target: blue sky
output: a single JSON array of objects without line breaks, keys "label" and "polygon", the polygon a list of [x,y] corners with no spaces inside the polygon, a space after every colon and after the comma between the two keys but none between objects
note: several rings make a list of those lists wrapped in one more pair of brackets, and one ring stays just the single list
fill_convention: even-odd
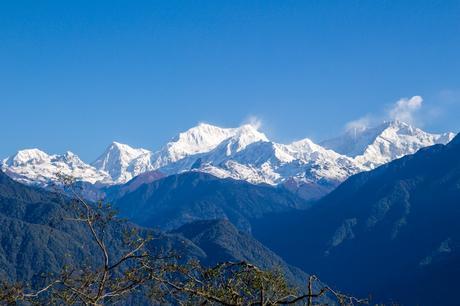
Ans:
[{"label": "blue sky", "polygon": [[370,118],[375,121],[387,119],[394,113],[396,101],[420,95],[424,101],[408,114],[416,124],[430,131],[460,131],[460,1],[172,1],[0,1],[0,127],[3,133],[0,149],[0,158],[23,148],[38,147],[53,154],[71,150],[90,162],[113,140],[151,149],[157,148],[176,134],[200,122],[206,122],[231,127],[257,117],[262,123],[262,130],[275,140],[285,142],[304,137],[320,140],[341,132],[350,121]]}]

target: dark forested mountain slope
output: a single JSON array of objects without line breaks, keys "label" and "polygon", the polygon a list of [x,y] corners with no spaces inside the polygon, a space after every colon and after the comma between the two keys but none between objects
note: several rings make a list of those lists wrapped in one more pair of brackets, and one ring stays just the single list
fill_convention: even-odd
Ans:
[{"label": "dark forested mountain slope", "polygon": [[[63,216],[68,216],[65,210],[69,208],[68,199],[56,194],[44,190],[23,185],[12,180],[0,171],[0,225],[2,229],[0,233],[0,279],[5,279],[13,281],[31,281],[42,273],[59,272],[65,263],[76,265],[90,263],[100,258],[99,251],[86,226],[81,223],[63,220]],[[151,248],[175,249],[179,253],[198,258],[206,256],[202,251],[191,242],[180,237],[155,232],[154,235],[159,238]],[[115,223],[109,226],[106,231],[106,238],[110,242],[111,252],[117,256],[123,251],[122,234],[126,227],[130,227],[134,225]]]},{"label": "dark forested mountain slope", "polygon": [[172,232],[176,234],[180,234],[192,242],[206,253],[212,255],[202,259],[205,264],[212,265],[221,262],[238,260],[250,262],[264,269],[272,269],[276,267],[286,271],[286,277],[298,285],[304,287],[307,281],[307,275],[299,269],[288,265],[281,258],[250,235],[239,230],[227,220],[205,220],[201,221],[196,221],[185,225]]},{"label": "dark forested mountain slope", "polygon": [[190,222],[200,220],[227,219],[240,229],[250,231],[249,219],[260,217],[270,212],[278,212],[307,207],[308,203],[285,189],[268,186],[255,185],[242,181],[238,181],[231,179],[221,179],[208,174],[197,172],[189,172],[178,175],[174,175],[142,185],[133,191],[127,193],[114,202],[123,216],[140,225],[150,227],[157,227],[169,230]]},{"label": "dark forested mountain slope", "polygon": [[326,281],[343,289],[361,295],[372,293],[377,300],[395,300],[410,305],[417,303],[423,305],[458,305],[456,291],[460,284],[457,276],[460,270],[460,136],[447,145],[438,145],[424,149],[413,155],[405,157],[371,171],[353,176],[307,211],[281,214],[264,218],[253,223],[253,231],[256,237],[290,263],[301,267],[307,272],[314,271]]},{"label": "dark forested mountain slope", "polygon": [[[87,228],[80,223],[62,220],[62,217],[67,215],[65,210],[69,208],[67,199],[59,195],[44,190],[23,185],[12,180],[0,171],[0,225],[2,229],[0,233],[0,279],[37,284],[44,280],[39,276],[43,273],[59,273],[65,263],[76,267],[82,264],[95,264],[102,257]],[[296,285],[306,280],[306,274],[286,264],[276,255],[250,236],[238,232],[234,226],[225,221],[210,221],[205,227],[201,224],[185,226],[175,233],[166,233],[140,228],[141,233],[152,234],[155,238],[149,248],[153,251],[161,249],[166,252],[170,250],[181,257],[184,261],[190,258],[197,258],[207,266],[224,260],[237,261],[246,260],[267,269],[274,269],[280,267]],[[122,235],[125,227],[131,228],[135,225],[115,223],[109,225],[106,231],[106,241],[110,242],[109,246],[112,256],[119,256],[123,250]]]}]

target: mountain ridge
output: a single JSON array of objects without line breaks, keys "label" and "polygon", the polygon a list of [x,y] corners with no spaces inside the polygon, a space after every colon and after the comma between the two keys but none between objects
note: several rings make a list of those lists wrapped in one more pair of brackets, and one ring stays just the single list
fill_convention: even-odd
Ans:
[{"label": "mountain ridge", "polygon": [[207,173],[197,172],[187,172],[185,173],[168,176],[143,185],[134,190],[126,192],[112,201],[115,208],[119,210],[120,215],[142,226],[159,228],[163,230],[172,230],[187,223],[200,220],[228,219],[239,229],[247,232],[251,231],[250,219],[260,217],[270,212],[278,212],[297,209],[303,209],[309,207],[310,203],[284,189],[266,185],[255,185],[242,181],[229,178],[221,179]]},{"label": "mountain ridge", "polygon": [[[254,236],[289,262],[302,268],[307,272],[313,267],[323,280],[358,295],[365,295],[372,292],[378,302],[391,301],[404,304],[435,305],[457,305],[458,301],[455,292],[458,282],[456,278],[460,265],[460,237],[458,201],[460,197],[460,134],[446,145],[439,144],[421,149],[417,153],[400,158],[375,169],[352,176],[306,211],[288,212],[261,218],[252,222]],[[433,296],[426,292],[437,292]]]},{"label": "mountain ridge", "polygon": [[[100,249],[87,226],[80,222],[65,220],[71,206],[71,200],[56,193],[18,183],[0,171],[0,224],[3,229],[0,233],[0,278],[4,281],[17,282],[33,288],[41,288],[47,280],[42,274],[51,275],[60,273],[65,265],[70,265],[76,269],[82,266],[102,264]],[[212,220],[209,227],[197,227],[190,223],[179,231],[167,233],[137,226],[131,223],[113,221],[104,225],[104,240],[107,244],[111,260],[125,254],[127,247],[123,233],[127,230],[137,230],[142,237],[154,236],[156,238],[146,243],[146,248],[153,254],[168,254],[172,251],[179,256],[178,260],[184,263],[191,259],[198,260],[205,266],[212,266],[225,260],[236,261],[246,260],[263,268],[271,270],[280,268],[292,285],[303,288],[309,276],[299,269],[288,265],[278,256],[252,237],[239,232],[227,221]],[[130,305],[154,305],[143,298],[139,301],[125,301]],[[192,241],[195,237],[189,236],[187,229],[194,228],[194,235],[201,236],[199,240]],[[214,253],[210,246],[218,246],[221,253]]]},{"label": "mountain ridge", "polygon": [[349,133],[334,139],[317,144],[307,138],[287,144],[276,143],[270,140],[254,126],[248,124],[235,128],[223,128],[203,123],[179,134],[159,150],[154,152],[140,148],[134,148],[114,141],[100,157],[90,164],[86,164],[74,154],[69,152],[63,155],[50,155],[37,149],[24,150],[2,161],[2,169],[12,177],[22,183],[46,186],[56,182],[56,172],[73,175],[77,180],[102,185],[113,185],[122,184],[145,172],[158,171],[165,176],[190,171],[197,171],[209,173],[217,177],[244,180],[254,184],[284,185],[297,186],[300,194],[304,193],[307,199],[319,198],[353,174],[371,169],[405,155],[414,153],[420,148],[439,143],[446,143],[452,139],[453,133],[431,134],[398,121],[392,121],[373,128],[368,128],[355,133],[351,141]]}]

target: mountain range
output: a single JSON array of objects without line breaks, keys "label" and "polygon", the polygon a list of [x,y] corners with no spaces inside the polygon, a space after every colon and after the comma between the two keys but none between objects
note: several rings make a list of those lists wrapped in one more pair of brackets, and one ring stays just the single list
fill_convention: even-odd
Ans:
[{"label": "mountain range", "polygon": [[[458,200],[460,196],[460,137],[452,134],[430,134],[398,121],[372,128],[348,131],[342,136],[316,144],[307,139],[286,145],[272,142],[250,124],[234,129],[223,129],[208,125],[201,125],[181,134],[156,153],[115,143],[90,166],[70,152],[63,155],[49,155],[36,149],[23,151],[3,161],[3,168],[8,175],[0,171],[0,222],[4,230],[0,235],[0,278],[34,283],[37,275],[44,271],[56,271],[69,260],[74,265],[85,259],[92,260],[97,249],[88,237],[87,231],[79,226],[58,221],[65,212],[65,196],[38,188],[53,184],[59,171],[81,177],[79,183],[105,195],[122,214],[134,223],[128,225],[159,236],[161,247],[179,248],[188,258],[197,258],[208,265],[223,260],[247,260],[263,267],[279,266],[292,281],[305,284],[305,272],[314,274],[333,287],[361,297],[372,294],[372,301],[426,305],[456,305],[457,276],[460,271],[460,237]],[[112,228],[107,231],[115,252],[120,245],[120,228]],[[263,179],[277,176],[279,180],[267,181]],[[322,197],[318,201],[305,200],[313,197]],[[73,253],[69,259],[62,254]],[[244,172],[249,167],[255,172]],[[339,186],[323,197],[340,182]]]},{"label": "mountain range", "polygon": [[457,291],[460,268],[460,169],[460,136],[456,136],[448,145],[435,145],[381,166],[374,170],[357,174],[349,178],[336,189],[319,201],[308,210],[273,214],[253,221],[252,226],[254,236],[290,263],[308,271],[313,271],[328,283],[360,296],[372,294],[374,301],[407,305],[458,305]]},{"label": "mountain range", "polygon": [[405,155],[414,153],[421,148],[439,143],[444,144],[448,142],[454,137],[454,133],[431,134],[399,121],[384,122],[375,127],[349,131],[336,138],[324,141],[317,144],[307,138],[287,144],[278,143],[271,141],[253,125],[244,125],[237,128],[222,128],[207,124],[200,124],[178,135],[159,150],[155,151],[132,147],[114,141],[100,157],[90,164],[86,163],[70,151],[62,155],[50,155],[38,149],[22,150],[2,161],[1,167],[4,172],[14,179],[22,183],[46,187],[57,183],[57,173],[69,174],[80,181],[98,186],[111,186],[125,183],[143,173],[156,172],[156,176],[161,177],[189,171],[205,172],[221,178],[232,178],[256,184],[281,185],[307,199],[319,198],[333,189],[351,175],[373,168]]}]

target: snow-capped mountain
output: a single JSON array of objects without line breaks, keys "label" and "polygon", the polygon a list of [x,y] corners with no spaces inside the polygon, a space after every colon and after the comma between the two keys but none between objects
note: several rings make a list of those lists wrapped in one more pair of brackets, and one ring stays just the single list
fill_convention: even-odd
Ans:
[{"label": "snow-capped mountain", "polygon": [[317,183],[321,181],[340,182],[350,175],[362,170],[352,159],[330,150],[325,149],[315,144],[310,139],[305,139],[288,145],[267,141],[254,142],[243,149],[232,154],[225,154],[227,146],[220,146],[208,154],[200,157],[200,165],[195,166],[196,171],[201,171],[208,172],[220,177],[230,177],[244,180],[254,183],[264,183],[272,185],[276,185],[283,182],[288,178],[294,178],[298,180],[313,182]]},{"label": "snow-capped mountain", "polygon": [[259,141],[268,141],[266,136],[250,125],[244,125],[238,128],[222,128],[207,124],[202,123],[197,126],[190,129],[180,134],[169,142],[160,150],[152,154],[151,159],[151,168],[156,169],[165,168],[165,172],[172,173],[180,171],[174,167],[168,167],[171,165],[190,156],[198,156],[202,154],[210,152],[225,141],[233,142],[233,144],[228,143],[228,150],[239,151],[251,143]]},{"label": "snow-capped mountain", "polygon": [[67,152],[62,155],[49,155],[44,152],[37,149],[26,149],[18,152],[14,155],[2,161],[2,170],[6,172],[12,178],[20,182],[32,185],[47,186],[57,181],[57,174],[72,175],[77,180],[91,183],[102,182],[110,182],[110,178],[108,174],[97,170],[93,167],[85,163],[76,155],[71,152]]},{"label": "snow-capped mountain", "polygon": [[[204,163],[218,164],[243,150],[248,146],[254,143],[263,142],[268,142],[267,137],[251,125],[244,125],[238,128],[224,129],[206,124],[200,124],[200,125],[185,132],[170,142],[162,149],[152,155],[152,165],[154,169],[166,174],[173,174],[189,170],[193,168],[196,170],[201,168]],[[205,148],[198,150],[196,143],[207,137],[215,140],[211,142],[208,140]]]},{"label": "snow-capped mountain", "polygon": [[136,149],[124,144],[113,142],[99,158],[91,164],[93,167],[100,171],[107,172],[110,176],[113,183],[123,183],[128,181],[138,175],[149,170],[149,160],[151,152],[145,149]]},{"label": "snow-capped mountain", "polygon": [[143,173],[155,171],[158,177],[189,171],[207,172],[216,176],[245,180],[255,184],[288,185],[291,190],[306,186],[315,193],[324,193],[351,175],[377,166],[408,154],[414,153],[421,148],[438,143],[447,143],[454,137],[453,133],[431,134],[401,122],[394,121],[384,123],[376,127],[350,131],[339,137],[316,144],[309,139],[305,139],[288,144],[272,142],[253,125],[244,125],[237,128],[222,128],[207,124],[200,124],[178,135],[159,150],[154,152],[144,149],[137,149],[116,142],[112,143],[100,157],[89,166],[72,153],[68,152],[62,155],[49,155],[37,149],[20,151],[15,155],[2,161],[2,169],[15,179],[25,183],[45,186],[56,179],[57,172],[73,175],[76,179],[85,182],[109,185],[122,184]]},{"label": "snow-capped mountain", "polygon": [[454,138],[455,133],[431,134],[420,129],[399,121],[390,121],[382,124],[376,127],[350,130],[341,136],[321,143],[323,147],[331,149],[337,152],[354,158],[356,162],[367,168],[371,169],[375,167],[401,157],[405,155],[412,154],[422,148],[436,144],[445,144]]}]

